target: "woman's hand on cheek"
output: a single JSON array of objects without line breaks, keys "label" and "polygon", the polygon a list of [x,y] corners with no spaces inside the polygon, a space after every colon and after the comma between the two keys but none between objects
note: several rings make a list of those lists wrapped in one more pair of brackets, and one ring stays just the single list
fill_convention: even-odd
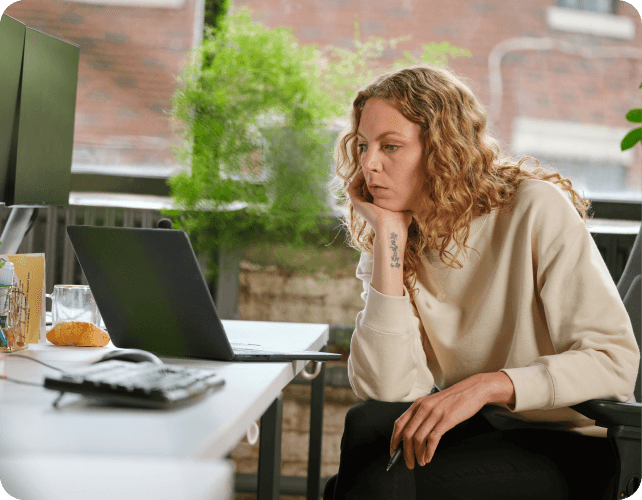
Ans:
[{"label": "woman's hand on cheek", "polygon": [[355,211],[369,223],[372,227],[376,229],[378,228],[380,212],[380,207],[376,207],[373,203],[367,201],[366,197],[369,193],[363,171],[359,171],[355,176],[351,182],[348,189],[348,193],[352,205]]},{"label": "woman's hand on cheek", "polygon": [[409,211],[399,212],[394,212],[366,200],[366,196],[370,194],[368,190],[363,171],[361,170],[355,176],[348,188],[348,194],[353,207],[356,212],[368,222],[373,229],[377,232],[382,224],[392,222],[398,222],[403,224],[407,230],[412,221],[412,215]]},{"label": "woman's hand on cheek", "polygon": [[486,403],[490,402],[490,379],[484,376],[493,374],[480,374],[468,378],[454,385],[443,391],[417,399],[413,404],[395,423],[390,446],[391,456],[403,438],[403,455],[409,469],[414,469],[415,460],[422,466],[431,461],[442,436],[458,424],[474,416]]}]

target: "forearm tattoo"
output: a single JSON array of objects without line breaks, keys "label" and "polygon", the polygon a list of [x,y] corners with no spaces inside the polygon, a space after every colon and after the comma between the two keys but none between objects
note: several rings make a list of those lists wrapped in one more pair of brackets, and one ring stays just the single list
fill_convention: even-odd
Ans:
[{"label": "forearm tattoo", "polygon": [[397,234],[393,232],[390,236],[391,244],[391,248],[393,252],[390,267],[396,268],[400,268],[401,266],[399,262],[400,260],[397,254],[398,247],[397,244]]}]

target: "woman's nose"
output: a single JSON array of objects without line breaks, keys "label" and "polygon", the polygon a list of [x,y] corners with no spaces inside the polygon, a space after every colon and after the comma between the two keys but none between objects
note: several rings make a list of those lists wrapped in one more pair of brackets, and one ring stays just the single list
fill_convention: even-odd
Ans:
[{"label": "woman's nose", "polygon": [[382,165],[379,156],[373,148],[369,149],[365,153],[363,157],[362,164],[363,168],[367,170],[378,171],[382,170]]}]

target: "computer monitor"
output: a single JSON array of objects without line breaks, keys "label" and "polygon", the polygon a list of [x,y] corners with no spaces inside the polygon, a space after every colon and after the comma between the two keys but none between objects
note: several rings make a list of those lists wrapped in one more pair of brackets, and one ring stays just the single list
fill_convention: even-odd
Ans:
[{"label": "computer monitor", "polygon": [[0,21],[0,137],[0,201],[7,206],[68,206],[69,198],[79,57],[80,47],[35,30],[4,14]]}]

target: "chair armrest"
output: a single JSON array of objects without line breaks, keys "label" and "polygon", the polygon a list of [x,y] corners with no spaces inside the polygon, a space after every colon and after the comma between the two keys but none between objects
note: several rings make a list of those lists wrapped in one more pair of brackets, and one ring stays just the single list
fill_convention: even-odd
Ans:
[{"label": "chair armrest", "polygon": [[622,402],[600,399],[593,399],[570,407],[585,416],[596,421],[596,425],[608,428],[614,426],[622,425],[641,428],[642,410],[642,403]]}]

